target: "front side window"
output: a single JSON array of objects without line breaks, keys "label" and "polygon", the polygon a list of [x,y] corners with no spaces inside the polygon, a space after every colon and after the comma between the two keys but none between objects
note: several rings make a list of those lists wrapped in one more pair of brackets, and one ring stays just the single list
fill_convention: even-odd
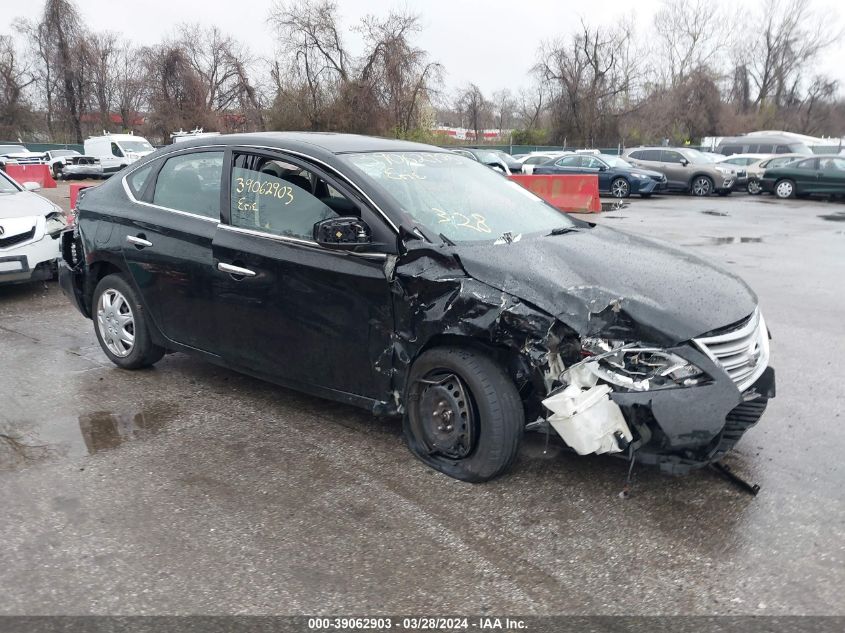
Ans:
[{"label": "front side window", "polygon": [[451,153],[439,152],[375,152],[343,155],[343,160],[370,185],[392,199],[398,209],[435,236],[441,235],[454,242],[473,242],[494,241],[508,233],[514,236],[574,225],[572,220],[520,185],[483,166]]},{"label": "front side window", "polygon": [[560,166],[571,167],[581,167],[581,156],[570,156],[561,159],[557,161],[556,165]]},{"label": "front side window", "polygon": [[196,152],[172,157],[165,162],[157,177],[153,200],[154,204],[171,209],[195,214],[219,220],[220,187],[223,163],[223,152]]},{"label": "front side window", "polygon": [[357,206],[313,172],[283,160],[247,154],[235,155],[231,179],[231,224],[237,227],[312,241],[314,223],[333,217],[340,216],[360,215]]},{"label": "front side window", "polygon": [[681,163],[683,157],[677,152],[664,150],[662,153],[662,158],[663,162],[672,163]]},{"label": "front side window", "polygon": [[20,191],[9,179],[6,175],[0,172],[0,194],[12,193],[16,193]]},{"label": "front side window", "polygon": [[111,145],[111,151],[113,156],[118,157],[123,157],[123,153],[119,147],[116,143],[112,142]]},{"label": "front side window", "polygon": [[800,162],[795,165],[796,168],[804,170],[811,170],[816,169],[817,160],[813,158],[814,159],[810,159],[804,160]]},{"label": "front side window", "polygon": [[776,148],[776,153],[790,153],[791,151],[790,147],[786,145],[778,145]]}]

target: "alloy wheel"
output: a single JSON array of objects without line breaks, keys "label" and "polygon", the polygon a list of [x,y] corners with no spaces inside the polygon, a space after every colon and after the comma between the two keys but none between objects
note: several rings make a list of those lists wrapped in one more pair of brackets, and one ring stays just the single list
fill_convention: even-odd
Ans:
[{"label": "alloy wheel", "polygon": [[626,198],[629,194],[629,186],[628,182],[621,178],[614,181],[611,185],[611,196],[618,198]]},{"label": "alloy wheel", "polygon": [[709,179],[705,177],[696,178],[693,184],[692,189],[693,194],[697,196],[708,196],[711,192],[711,183]]},{"label": "alloy wheel", "polygon": [[122,358],[128,356],[134,348],[135,340],[135,318],[129,303],[121,292],[110,287],[101,294],[98,302],[97,313],[97,323],[101,338],[108,349],[114,355]]},{"label": "alloy wheel", "polygon": [[757,195],[762,192],[762,188],[758,180],[750,180],[747,185],[747,192],[752,195]]}]

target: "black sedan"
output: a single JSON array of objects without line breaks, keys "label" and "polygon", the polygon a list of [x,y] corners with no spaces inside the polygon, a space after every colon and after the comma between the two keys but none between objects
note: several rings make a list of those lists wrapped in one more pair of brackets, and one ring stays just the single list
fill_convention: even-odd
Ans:
[{"label": "black sedan", "polygon": [[653,241],[569,217],[514,182],[473,161],[440,148],[397,140],[322,133],[259,133],[197,139],[160,149],[131,165],[103,185],[80,194],[76,227],[63,233],[60,282],[65,293],[88,319],[105,356],[121,369],[132,370],[155,364],[170,350],[189,354],[269,381],[402,419],[407,443],[414,454],[429,466],[460,480],[483,481],[505,472],[515,459],[524,430],[555,431],[577,454],[612,453],[678,473],[719,460],[761,415],[774,390],[774,371],[768,367],[768,333],[754,294],[739,278],[691,255]]},{"label": "black sedan", "polygon": [[596,174],[598,178],[599,191],[618,198],[625,198],[632,194],[638,194],[644,198],[665,188],[667,183],[666,176],[658,172],[636,168],[620,157],[603,154],[585,154],[564,156],[534,167],[533,174],[537,175],[550,174]]}]

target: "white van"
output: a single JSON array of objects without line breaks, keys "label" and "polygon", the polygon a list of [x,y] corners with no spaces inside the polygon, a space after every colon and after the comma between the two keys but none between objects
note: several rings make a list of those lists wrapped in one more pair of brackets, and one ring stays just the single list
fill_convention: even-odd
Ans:
[{"label": "white van", "polygon": [[102,167],[104,176],[115,173],[124,167],[154,151],[154,147],[143,137],[130,134],[110,134],[102,136],[89,138],[84,141],[84,155],[98,158]]}]

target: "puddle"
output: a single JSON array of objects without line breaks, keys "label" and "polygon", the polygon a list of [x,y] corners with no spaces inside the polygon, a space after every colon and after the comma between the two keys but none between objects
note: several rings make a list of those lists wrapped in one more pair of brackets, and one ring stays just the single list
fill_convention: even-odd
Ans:
[{"label": "puddle", "polygon": [[838,212],[833,214],[819,215],[818,217],[827,221],[841,222],[845,222],[845,212]]},{"label": "puddle", "polygon": [[0,423],[0,470],[16,469],[41,460],[63,457],[79,457],[117,448],[127,442],[145,438],[158,433],[177,414],[170,405],[154,404],[138,412],[120,412],[98,411],[82,414],[75,419],[71,418],[52,419],[39,424],[21,424]]},{"label": "puddle", "polygon": [[606,216],[605,219],[625,219],[629,216]]},{"label": "puddle", "polygon": [[700,212],[703,214],[715,216],[722,217],[727,217],[730,215],[726,212],[722,212],[711,209],[707,209],[709,210],[704,210]]},{"label": "puddle", "polygon": [[708,237],[707,239],[709,244],[718,245],[722,245],[738,243],[759,243],[763,242],[763,238],[759,237]]}]

